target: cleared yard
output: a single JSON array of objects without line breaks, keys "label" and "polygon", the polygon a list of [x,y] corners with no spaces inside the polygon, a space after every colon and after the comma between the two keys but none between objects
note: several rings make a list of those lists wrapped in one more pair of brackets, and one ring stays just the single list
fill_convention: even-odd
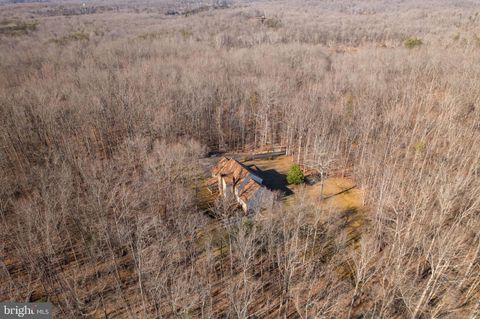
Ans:
[{"label": "cleared yard", "polygon": [[322,191],[322,183],[318,182],[312,185],[288,185],[286,177],[290,168],[294,163],[292,156],[282,156],[272,159],[265,159],[244,161],[244,164],[257,171],[264,179],[266,186],[271,189],[283,191],[286,196],[283,199],[287,205],[298,203],[305,192],[309,201],[315,205],[321,205],[325,208],[329,208],[341,211],[357,209],[361,209],[363,202],[362,191],[356,187],[355,181],[349,178],[333,176],[328,178],[324,181]]}]

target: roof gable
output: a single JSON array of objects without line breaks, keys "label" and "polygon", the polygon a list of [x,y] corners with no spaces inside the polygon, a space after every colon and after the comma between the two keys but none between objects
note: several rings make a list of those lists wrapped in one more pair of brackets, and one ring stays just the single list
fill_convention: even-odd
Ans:
[{"label": "roof gable", "polygon": [[256,194],[263,189],[262,183],[262,179],[238,161],[227,157],[222,157],[212,171],[213,176],[221,176],[227,184],[232,184],[239,198],[246,202],[248,202],[253,197],[259,197],[254,194]]}]

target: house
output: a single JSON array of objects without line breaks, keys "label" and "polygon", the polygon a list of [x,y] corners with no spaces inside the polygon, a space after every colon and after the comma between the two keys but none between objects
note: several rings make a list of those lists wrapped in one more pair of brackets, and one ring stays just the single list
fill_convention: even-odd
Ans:
[{"label": "house", "polygon": [[230,158],[222,157],[212,171],[212,176],[218,179],[219,192],[224,196],[234,195],[237,201],[246,213],[256,212],[261,209],[265,201],[266,197],[271,195],[271,192],[262,185],[263,180],[251,170],[236,160]]}]

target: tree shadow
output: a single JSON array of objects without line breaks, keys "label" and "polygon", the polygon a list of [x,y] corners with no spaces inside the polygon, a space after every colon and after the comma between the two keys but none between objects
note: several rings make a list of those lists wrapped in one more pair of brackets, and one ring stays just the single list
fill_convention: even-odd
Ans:
[{"label": "tree shadow", "polygon": [[327,196],[326,195],[323,199],[325,200],[344,193],[348,192],[353,189],[356,188],[356,185],[353,186],[346,189],[341,190],[341,191],[331,195]]},{"label": "tree shadow", "polygon": [[288,196],[294,193],[291,189],[287,187],[288,184],[287,179],[285,174],[282,174],[277,171],[273,169],[266,170],[262,170],[254,165],[249,167],[249,169],[263,180],[263,184],[269,189],[273,191],[280,191],[284,196]]}]

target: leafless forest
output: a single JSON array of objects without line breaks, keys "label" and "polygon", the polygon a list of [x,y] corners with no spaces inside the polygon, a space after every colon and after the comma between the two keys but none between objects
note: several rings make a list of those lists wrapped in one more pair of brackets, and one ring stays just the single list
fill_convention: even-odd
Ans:
[{"label": "leafless forest", "polygon": [[[352,0],[232,1],[223,2],[153,1],[47,2],[0,5],[0,301],[52,301],[57,318],[480,318],[480,8],[477,1]],[[348,228],[348,212],[337,212],[306,202],[288,206],[274,200],[258,219],[237,218],[227,223],[202,214],[197,186],[205,174],[202,160],[211,152],[232,152],[265,148],[282,144],[299,163],[313,163],[327,174],[349,174],[363,190],[362,227],[353,235]],[[232,213],[229,204],[217,199],[214,207],[222,217]]]}]

